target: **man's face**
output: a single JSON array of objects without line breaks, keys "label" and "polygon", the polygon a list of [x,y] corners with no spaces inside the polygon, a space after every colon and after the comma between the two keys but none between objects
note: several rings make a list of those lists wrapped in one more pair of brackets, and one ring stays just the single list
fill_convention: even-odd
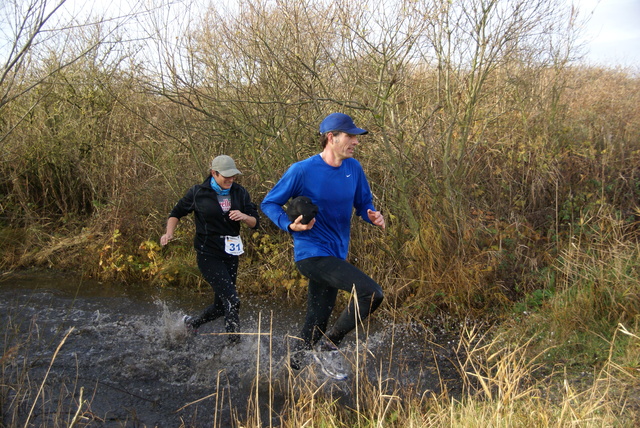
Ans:
[{"label": "man's face", "polygon": [[338,159],[344,159],[353,157],[355,151],[355,147],[359,144],[358,137],[357,135],[353,135],[342,132],[338,132],[340,133],[333,134],[332,145],[332,150],[335,154]]}]

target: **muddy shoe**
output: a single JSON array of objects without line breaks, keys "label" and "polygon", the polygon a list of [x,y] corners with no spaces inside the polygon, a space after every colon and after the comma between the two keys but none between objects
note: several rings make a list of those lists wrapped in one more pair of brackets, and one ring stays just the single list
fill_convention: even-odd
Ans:
[{"label": "muddy shoe", "polygon": [[183,318],[183,322],[184,322],[187,334],[191,336],[196,336],[198,333],[198,329],[193,325],[194,318],[190,316],[186,315]]}]

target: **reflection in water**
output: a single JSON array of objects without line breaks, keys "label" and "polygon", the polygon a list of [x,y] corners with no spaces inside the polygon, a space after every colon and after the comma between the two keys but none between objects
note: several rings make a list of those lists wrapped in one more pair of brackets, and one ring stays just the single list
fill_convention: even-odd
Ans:
[{"label": "reflection in water", "polygon": [[[200,294],[187,290],[104,283],[84,280],[66,274],[36,272],[4,276],[0,282],[0,318],[7,331],[3,338],[3,364],[18,367],[27,361],[30,382],[46,380],[48,398],[30,422],[38,425],[63,405],[72,416],[81,406],[86,418],[112,426],[143,424],[149,426],[231,426],[234,419],[245,420],[253,407],[262,409],[253,419],[259,418],[265,426],[277,426],[280,407],[297,381],[316,382],[327,392],[350,404],[356,375],[340,381],[327,378],[311,364],[299,372],[291,372],[286,364],[288,336],[297,334],[305,310],[278,299],[242,297],[241,319],[243,336],[239,344],[227,345],[222,319],[202,326],[197,337],[189,337],[181,321],[184,314],[199,311],[213,299],[209,290]],[[441,386],[433,355],[447,355],[432,342],[433,334],[417,326],[400,326],[374,317],[376,324],[367,326],[366,342],[356,341],[356,331],[345,339],[342,358],[351,369],[369,375],[375,383],[384,378],[383,393],[423,393],[430,390],[437,392]],[[439,363],[440,376],[455,378],[455,372],[444,357]],[[18,392],[10,392],[5,402],[19,401]],[[32,397],[24,397],[25,403],[33,403]],[[19,382],[17,377],[3,381]]]}]

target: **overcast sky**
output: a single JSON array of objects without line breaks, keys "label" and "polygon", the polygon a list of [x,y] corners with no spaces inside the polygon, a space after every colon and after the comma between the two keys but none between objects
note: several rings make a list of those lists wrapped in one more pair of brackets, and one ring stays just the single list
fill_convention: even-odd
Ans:
[{"label": "overcast sky", "polygon": [[582,16],[591,16],[588,24],[586,34],[589,51],[587,58],[589,62],[607,66],[632,66],[640,69],[640,0],[572,0],[578,7]]}]

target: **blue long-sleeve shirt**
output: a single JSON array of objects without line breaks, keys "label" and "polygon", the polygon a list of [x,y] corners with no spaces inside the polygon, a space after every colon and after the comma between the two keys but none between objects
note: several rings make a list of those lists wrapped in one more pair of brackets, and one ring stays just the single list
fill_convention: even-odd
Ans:
[{"label": "blue long-sleeve shirt", "polygon": [[299,196],[307,196],[319,207],[315,225],[310,230],[292,233],[294,244],[294,260],[297,261],[316,256],[334,256],[346,260],[349,245],[351,220],[354,208],[357,215],[370,223],[367,213],[368,209],[374,210],[371,191],[365,174],[359,162],[352,158],[344,159],[340,167],[329,166],[319,154],[299,162],[292,164],[282,177],[262,201],[261,210],[281,229],[287,231],[291,222],[282,207],[292,198]]}]

